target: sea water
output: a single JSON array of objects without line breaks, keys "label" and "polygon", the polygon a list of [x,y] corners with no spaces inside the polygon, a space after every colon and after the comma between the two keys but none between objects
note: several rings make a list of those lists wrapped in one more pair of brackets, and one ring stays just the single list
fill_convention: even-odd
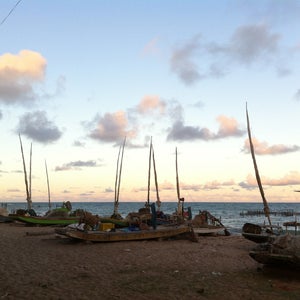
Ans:
[{"label": "sea water", "polygon": [[[192,215],[198,214],[201,211],[206,210],[221,221],[223,225],[227,227],[232,233],[240,233],[245,222],[260,224],[267,223],[267,220],[263,214],[257,215],[250,215],[244,214],[245,212],[258,210],[259,211],[263,210],[263,203],[247,203],[243,202],[239,203],[217,202],[184,202],[184,207],[186,208],[191,207]],[[283,222],[296,221],[300,222],[300,203],[269,203],[270,212],[278,212],[287,211],[296,213],[290,216],[285,216],[279,213],[271,215],[271,220],[273,225],[282,225]],[[80,209],[102,216],[109,216],[113,213],[114,203],[112,202],[72,202],[72,210]],[[125,218],[129,212],[137,212],[140,208],[144,207],[145,202],[119,202],[118,212]],[[49,204],[46,202],[35,202],[31,205],[38,215],[44,215],[49,209]],[[167,214],[171,214],[175,212],[177,208],[177,202],[162,202],[160,210]],[[27,202],[23,202],[21,203],[6,203],[8,212],[13,213],[18,209],[27,209]],[[62,203],[51,203],[51,208],[61,207]]]}]

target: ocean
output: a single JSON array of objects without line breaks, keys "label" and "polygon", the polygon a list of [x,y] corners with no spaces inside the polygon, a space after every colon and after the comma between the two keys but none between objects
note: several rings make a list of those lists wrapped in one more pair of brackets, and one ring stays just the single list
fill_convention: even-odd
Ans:
[{"label": "ocean", "polygon": [[[185,202],[184,205],[185,208],[191,207],[193,216],[201,210],[206,210],[216,217],[220,219],[223,224],[233,233],[240,233],[244,223],[249,222],[251,223],[262,224],[267,221],[263,214],[255,215],[247,214],[247,212],[259,211],[263,211],[263,205],[261,202],[253,203],[247,203],[243,202],[239,203],[211,202]],[[280,225],[284,222],[299,220],[300,218],[300,203],[269,203],[270,212],[274,212],[271,216],[272,225]],[[113,212],[113,202],[73,202],[72,205],[72,210],[82,209],[101,216],[110,216]],[[125,218],[129,212],[138,211],[138,209],[144,206],[144,202],[119,202],[119,213]],[[33,202],[33,208],[38,215],[43,215],[50,209],[47,202]],[[13,213],[18,209],[27,209],[27,205],[26,201],[21,203],[2,203],[2,206],[6,206],[9,212]],[[162,202],[161,209],[165,214],[170,214],[174,213],[177,207],[177,202]],[[51,203],[51,208],[59,207],[63,204],[61,203]],[[292,215],[287,216],[280,213],[281,212],[288,212]]]}]

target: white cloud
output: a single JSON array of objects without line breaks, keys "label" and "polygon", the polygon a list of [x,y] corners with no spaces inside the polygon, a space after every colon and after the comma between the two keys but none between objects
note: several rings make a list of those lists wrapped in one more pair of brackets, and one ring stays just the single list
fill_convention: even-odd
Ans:
[{"label": "white cloud", "polygon": [[42,55],[36,52],[28,50],[22,50],[16,55],[7,53],[0,56],[0,101],[6,104],[21,103],[25,101],[34,101],[37,97],[33,87],[38,83],[44,79],[46,68],[46,60],[42,56]]}]

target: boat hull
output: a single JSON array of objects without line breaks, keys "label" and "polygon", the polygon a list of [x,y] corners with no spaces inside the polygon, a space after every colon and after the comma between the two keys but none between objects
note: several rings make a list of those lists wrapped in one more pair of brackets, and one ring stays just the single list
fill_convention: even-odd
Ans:
[{"label": "boat hull", "polygon": [[[191,232],[191,230],[188,226],[184,226],[172,227],[162,226],[155,229],[132,231],[119,230],[117,231],[86,231],[88,232],[77,230],[66,230],[63,234],[69,238],[78,240],[94,242],[112,242],[127,241],[146,240],[164,238],[169,238],[181,235],[187,233]],[[57,232],[62,234],[62,232]]]},{"label": "boat hull", "polygon": [[193,231],[195,234],[202,235],[215,235],[219,234],[223,232],[224,234],[225,229],[224,227],[220,227],[216,226],[218,227],[193,227]]},{"label": "boat hull", "polygon": [[300,259],[292,255],[280,254],[271,253],[267,252],[259,251],[250,251],[249,254],[253,259],[262,264],[267,265],[277,266],[294,267],[299,268],[300,266]]},{"label": "boat hull", "polygon": [[242,234],[244,238],[248,239],[249,240],[259,244],[260,243],[265,243],[273,241],[276,237],[276,236],[268,234],[261,234],[247,233],[243,232]]},{"label": "boat hull", "polygon": [[56,218],[39,217],[25,216],[14,216],[13,219],[17,221],[19,221],[23,223],[34,225],[49,226],[53,225],[66,226],[72,224],[78,223],[79,221],[79,217]]}]

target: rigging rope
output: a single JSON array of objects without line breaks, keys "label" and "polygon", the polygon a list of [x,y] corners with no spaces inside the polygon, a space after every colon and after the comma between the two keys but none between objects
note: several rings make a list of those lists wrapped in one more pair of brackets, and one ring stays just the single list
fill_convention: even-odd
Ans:
[{"label": "rigging rope", "polygon": [[5,18],[1,21],[0,26],[4,24],[4,23],[16,8],[22,0],[19,0],[9,12]]}]

